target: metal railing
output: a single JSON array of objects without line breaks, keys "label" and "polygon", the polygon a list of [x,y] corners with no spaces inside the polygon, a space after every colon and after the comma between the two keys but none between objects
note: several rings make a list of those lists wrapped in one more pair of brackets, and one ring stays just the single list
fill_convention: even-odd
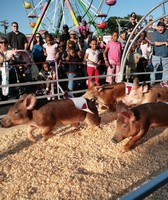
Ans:
[{"label": "metal railing", "polygon": [[153,193],[157,190],[163,186],[168,183],[168,170],[160,174],[156,177],[143,185],[137,189],[132,192],[131,192],[124,197],[120,199],[122,200],[141,200]]},{"label": "metal railing", "polygon": [[[130,35],[125,46],[122,56],[121,62],[120,75],[119,80],[122,81],[123,79],[124,71],[126,63],[127,58],[132,45],[133,45],[133,44],[142,32],[148,27],[155,22],[164,17],[167,17],[168,15],[168,14],[164,13],[166,12],[165,5],[167,2],[168,4],[168,0],[165,0],[163,1],[150,10],[147,14],[142,17],[133,30]],[[160,7],[161,5],[163,8],[163,14],[156,19],[152,21],[147,23],[147,25],[142,28],[136,35],[132,40],[132,38],[136,31],[136,30],[144,19],[149,15],[155,10]]]}]

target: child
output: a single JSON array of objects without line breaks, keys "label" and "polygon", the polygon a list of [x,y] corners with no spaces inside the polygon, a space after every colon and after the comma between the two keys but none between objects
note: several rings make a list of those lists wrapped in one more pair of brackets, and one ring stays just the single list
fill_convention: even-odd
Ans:
[{"label": "child", "polygon": [[[85,55],[85,59],[87,63],[87,72],[88,76],[98,76],[100,75],[99,70],[99,65],[101,64],[101,60],[99,58],[100,53],[98,49],[97,51],[97,40],[95,39],[91,39],[90,44],[89,42],[90,48],[87,49]],[[99,77],[96,77],[95,80],[95,82],[98,86],[99,84]],[[90,86],[90,82],[91,82],[93,78],[88,78],[88,89]]]},{"label": "child", "polygon": [[54,71],[55,68],[55,64],[56,54],[58,46],[58,44],[53,42],[55,41],[54,40],[51,34],[47,34],[49,35],[46,35],[46,42],[47,43],[43,44],[44,55],[46,56],[46,60],[50,65],[50,67],[51,65]]},{"label": "child", "polygon": [[78,70],[79,57],[78,56],[76,53],[75,49],[71,48],[67,51],[68,54],[66,58],[66,60],[68,63],[68,79],[72,79],[68,81],[68,91],[73,91],[75,87],[75,82],[76,81],[72,80],[75,76],[76,77]]},{"label": "child", "polygon": [[[39,73],[38,79],[41,80],[47,80],[45,81],[49,80],[52,80],[54,76],[54,72],[52,71],[48,62],[44,62],[42,66],[42,68],[40,72]],[[48,95],[51,89],[51,83],[46,83],[45,85],[45,89],[43,93],[44,94],[46,95],[47,93]]]},{"label": "child", "polygon": [[122,47],[122,51],[123,51],[127,41],[127,32],[124,30],[120,32],[120,36],[118,40],[120,42],[121,42]]},{"label": "child", "polygon": [[[106,45],[106,47],[103,54],[105,62],[105,64],[107,67],[107,75],[117,74],[116,75],[115,79],[113,76],[107,76],[105,81],[111,84],[114,82],[118,82],[118,77],[120,70],[121,54],[122,50],[122,46],[120,42],[118,40],[119,35],[118,32],[114,31],[111,35],[111,39]],[[108,56],[107,54],[108,52]]]}]

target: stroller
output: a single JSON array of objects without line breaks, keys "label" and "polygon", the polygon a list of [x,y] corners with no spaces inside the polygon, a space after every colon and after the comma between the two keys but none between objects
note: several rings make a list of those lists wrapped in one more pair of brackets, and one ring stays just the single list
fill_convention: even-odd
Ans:
[{"label": "stroller", "polygon": [[[6,69],[4,73],[6,77],[6,82],[2,83],[5,84],[10,84],[21,83],[28,82],[32,81],[32,69],[33,61],[31,55],[28,51],[22,50],[17,50],[15,54],[13,55],[14,59],[6,62]],[[18,85],[18,86],[7,88],[4,87],[4,90],[7,89],[5,95],[6,96],[8,96],[8,92],[9,92],[9,96],[19,98],[21,94],[34,92],[34,87],[30,86],[19,86],[19,84]],[[2,90],[2,95],[4,95],[3,92],[3,87]]]}]

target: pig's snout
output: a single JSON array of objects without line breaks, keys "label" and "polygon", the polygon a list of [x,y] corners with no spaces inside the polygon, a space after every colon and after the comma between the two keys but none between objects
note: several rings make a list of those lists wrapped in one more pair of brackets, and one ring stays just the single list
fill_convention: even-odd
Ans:
[{"label": "pig's snout", "polygon": [[118,142],[113,136],[112,141],[113,143],[117,144]]},{"label": "pig's snout", "polygon": [[123,136],[121,134],[117,134],[113,136],[112,141],[112,142],[116,144],[117,143],[121,142],[123,140]]},{"label": "pig's snout", "polygon": [[6,128],[11,126],[12,124],[10,120],[2,119],[1,118],[0,123],[1,127],[5,127]]},{"label": "pig's snout", "polygon": [[0,127],[3,127],[2,120],[1,118],[0,123]]}]

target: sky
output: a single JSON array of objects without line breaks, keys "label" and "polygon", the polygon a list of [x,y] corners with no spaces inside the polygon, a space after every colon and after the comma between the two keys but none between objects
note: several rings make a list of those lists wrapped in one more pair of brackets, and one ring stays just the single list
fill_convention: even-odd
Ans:
[{"label": "sky", "polygon": [[[26,14],[26,12],[24,8],[23,9],[23,4],[24,0],[1,0],[1,4],[0,21],[6,20],[9,24],[9,29],[8,27],[7,32],[11,32],[11,25],[12,21],[14,21],[18,22],[19,26],[19,31],[23,32],[25,34],[31,34],[31,33],[33,29],[29,27],[29,20]],[[108,17],[112,16],[123,17],[127,16],[128,15],[133,12],[137,13],[139,15],[144,15],[146,14],[157,5],[162,2],[164,1],[160,0],[117,0],[117,1],[116,5],[110,7],[110,10],[108,14]],[[163,7],[161,7],[151,14],[156,18],[159,17],[163,14]],[[102,12],[105,13],[107,12],[108,6],[104,3],[103,7]],[[0,26],[0,32],[4,32],[4,30],[2,26]],[[33,0],[34,3],[37,4],[38,0]],[[167,3],[165,4],[166,6],[165,7],[167,7]],[[168,9],[166,8],[166,13]],[[97,1],[101,1],[99,0],[94,0]],[[29,1],[31,0],[26,0]],[[54,0],[57,1],[59,0]],[[90,1],[92,0],[87,0]]]}]

